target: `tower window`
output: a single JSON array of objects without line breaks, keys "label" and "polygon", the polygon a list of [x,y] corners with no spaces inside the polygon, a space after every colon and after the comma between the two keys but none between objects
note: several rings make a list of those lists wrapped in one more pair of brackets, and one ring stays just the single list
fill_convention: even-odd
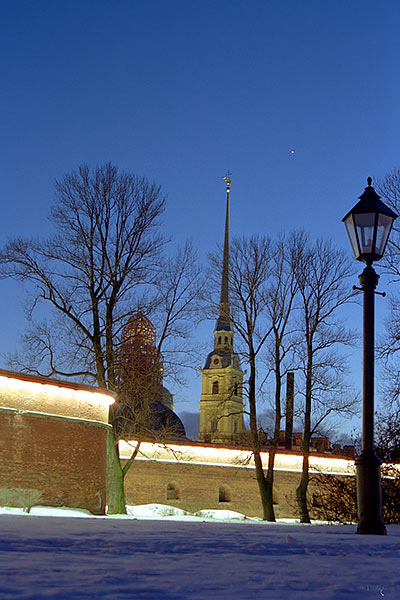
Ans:
[{"label": "tower window", "polygon": [[167,484],[167,488],[166,499],[169,500],[179,500],[180,498],[180,490],[178,484],[175,482],[171,482]]},{"label": "tower window", "polygon": [[237,431],[237,421],[234,421],[233,424],[233,433],[236,433]]},{"label": "tower window", "polygon": [[228,344],[228,338],[226,335],[224,339],[225,344]]},{"label": "tower window", "polygon": [[238,395],[238,384],[237,381],[234,385],[234,395]]},{"label": "tower window", "polygon": [[220,335],[218,338],[218,344],[221,344],[221,341],[222,339]]},{"label": "tower window", "polygon": [[212,385],[212,393],[214,394],[218,394],[219,392],[219,385],[218,381],[214,381]]},{"label": "tower window", "polygon": [[217,432],[218,424],[218,419],[215,418],[211,420],[211,426],[210,424],[211,433],[215,433]]},{"label": "tower window", "polygon": [[223,485],[219,487],[219,502],[231,502],[231,499],[232,495],[229,486]]}]

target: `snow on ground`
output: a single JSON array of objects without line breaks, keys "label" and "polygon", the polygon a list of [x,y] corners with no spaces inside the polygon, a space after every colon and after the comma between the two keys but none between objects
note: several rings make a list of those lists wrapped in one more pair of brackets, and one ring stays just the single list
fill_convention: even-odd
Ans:
[{"label": "snow on ground", "polygon": [[18,509],[0,509],[0,598],[24,600],[55,599],[209,600],[296,599],[338,600],[400,598],[400,525],[388,526],[388,536],[359,536],[355,534],[355,526],[316,525],[308,526],[286,523],[268,524],[228,511],[203,511],[196,516],[160,505],[130,507],[131,515],[120,517],[94,517],[83,511],[34,507],[29,515]]}]

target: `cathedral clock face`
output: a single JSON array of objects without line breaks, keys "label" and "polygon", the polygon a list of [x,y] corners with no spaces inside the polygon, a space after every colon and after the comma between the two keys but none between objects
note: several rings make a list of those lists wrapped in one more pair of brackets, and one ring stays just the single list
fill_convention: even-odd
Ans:
[{"label": "cathedral clock face", "polygon": [[210,368],[220,368],[221,365],[220,358],[219,356],[214,355],[211,360],[210,364]]}]

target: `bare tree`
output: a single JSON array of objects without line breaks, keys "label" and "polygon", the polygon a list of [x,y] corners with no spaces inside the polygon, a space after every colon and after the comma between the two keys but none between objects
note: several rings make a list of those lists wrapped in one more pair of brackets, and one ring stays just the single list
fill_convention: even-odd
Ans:
[{"label": "bare tree", "polygon": [[[378,192],[383,198],[387,205],[398,214],[400,213],[400,169],[394,169],[382,178],[376,180],[375,186]],[[400,225],[395,219],[393,227],[382,262],[385,271],[391,275],[393,280],[400,281]]]},{"label": "bare tree", "polygon": [[192,368],[197,372],[196,366],[200,355],[198,351],[186,342],[193,334],[195,326],[203,318],[199,300],[200,293],[204,286],[204,273],[198,261],[198,256],[191,243],[187,241],[182,248],[178,248],[174,256],[161,256],[159,274],[155,283],[155,290],[156,304],[153,321],[158,333],[157,347],[159,352],[163,354],[163,362],[164,376],[174,380],[181,384],[184,378],[183,369]]},{"label": "bare tree", "polygon": [[[201,269],[197,263],[197,255],[188,241],[172,258],[160,257],[160,273],[154,285],[155,289],[153,308],[158,329],[149,322],[151,340],[147,340],[143,347],[143,340],[140,331],[133,332],[125,327],[122,332],[122,339],[115,358],[117,373],[116,387],[118,394],[118,401],[111,411],[111,420],[114,430],[114,440],[117,444],[120,439],[134,440],[131,457],[122,464],[118,458],[109,474],[110,483],[109,488],[114,497],[108,512],[125,513],[124,479],[139,450],[142,441],[147,440],[156,441],[164,444],[181,436],[184,432],[180,421],[164,402],[164,396],[169,393],[163,386],[163,378],[166,374],[182,383],[184,369],[191,367],[196,353],[188,343],[199,312],[198,301],[200,290],[203,286],[203,277]],[[131,337],[126,338],[130,331]]]},{"label": "bare tree", "polygon": [[50,306],[61,320],[67,344],[75,349],[69,355],[67,364],[51,351],[51,332],[47,326],[37,333],[37,340],[43,339],[41,357],[44,361],[36,369],[43,367],[46,375],[86,377],[96,381],[100,387],[115,389],[115,379],[113,354],[115,337],[122,324],[132,311],[133,297],[139,287],[152,282],[155,265],[164,241],[158,230],[159,219],[163,212],[165,203],[159,187],[133,175],[118,172],[116,167],[108,164],[91,172],[86,165],[56,181],[56,196],[50,219],[55,227],[55,234],[45,241],[18,239],[11,241],[0,251],[0,263],[2,275],[30,284],[31,313],[43,305]]},{"label": "bare tree", "polygon": [[[389,311],[385,323],[385,333],[378,338],[378,357],[383,360],[384,379],[380,389],[385,400],[390,406],[394,403],[399,404],[400,392],[400,365],[399,361],[400,339],[400,323],[399,294],[396,289],[389,294]],[[389,238],[385,254],[379,265],[389,277],[389,281],[396,284],[400,283],[400,226],[397,219],[393,224],[393,228]],[[386,204],[399,215],[400,213],[400,168],[388,172],[384,177],[376,179],[376,188]]]},{"label": "bare tree", "polygon": [[[163,385],[163,357],[160,351],[162,340],[156,346],[156,329],[144,313],[140,312],[130,318],[123,329],[121,344],[116,354],[116,385],[118,397],[110,412],[110,420],[113,426],[115,444],[124,439],[132,448],[131,456],[122,462],[118,460],[117,464],[109,472],[110,488],[109,501],[114,492],[111,511],[125,513],[124,479],[139,451],[142,441],[150,441],[162,443],[175,440],[185,434],[182,423],[172,410],[172,396]],[[113,484],[113,479],[118,484]]]},{"label": "bare tree", "polygon": [[309,523],[310,519],[307,504],[307,491],[309,480],[309,458],[311,437],[328,415],[340,412],[352,412],[356,397],[348,393],[343,381],[345,370],[345,360],[337,350],[339,346],[350,344],[354,335],[344,327],[340,320],[339,309],[350,300],[354,293],[348,278],[353,275],[354,268],[342,251],[335,249],[330,242],[319,240],[315,243],[310,243],[305,234],[299,233],[297,244],[298,253],[295,262],[295,271],[301,308],[299,326],[303,343],[298,347],[304,379],[304,428],[302,449],[303,457],[302,475],[296,494],[301,522]]},{"label": "bare tree", "polygon": [[282,416],[282,406],[281,399],[283,379],[289,370],[293,370],[293,355],[295,346],[297,342],[293,322],[293,317],[297,292],[297,281],[295,275],[295,262],[297,255],[297,235],[293,233],[288,235],[280,237],[274,247],[271,258],[271,264],[267,294],[267,300],[265,309],[268,316],[268,329],[272,330],[267,345],[267,364],[274,381],[273,432],[268,444],[268,465],[266,479],[266,484],[268,504],[267,511],[267,520],[275,521],[273,503],[274,466],[276,453],[278,448]]},{"label": "bare tree", "polygon": [[[271,519],[272,496],[270,499],[262,462],[261,455],[262,433],[259,427],[257,417],[257,371],[260,354],[272,328],[267,329],[266,323],[264,319],[266,307],[268,300],[268,285],[271,268],[271,254],[272,244],[270,238],[254,236],[247,239],[234,239],[231,245],[230,257],[229,285],[231,305],[231,321],[242,342],[243,350],[242,354],[249,367],[249,372],[247,384],[247,392],[249,407],[250,431],[250,437],[256,472],[256,476],[263,508],[263,519]],[[218,266],[221,260],[216,260]]]},{"label": "bare tree", "polygon": [[[173,327],[176,333],[194,296],[190,286],[193,281],[192,264],[188,259],[182,272],[167,273],[161,252],[166,244],[158,224],[166,203],[159,187],[143,178],[118,171],[117,167],[107,164],[92,171],[85,165],[56,182],[56,197],[50,216],[56,232],[46,240],[11,240],[0,252],[0,269],[3,277],[10,277],[27,284],[30,296],[29,315],[31,319],[31,329],[25,340],[32,348],[24,369],[42,374],[77,378],[96,382],[99,387],[116,390],[116,356],[120,342],[121,331],[128,318],[144,305],[147,312],[158,308],[169,311],[164,320],[162,339],[164,343]],[[111,512],[124,511],[122,477],[114,439],[110,439],[113,461],[112,473],[118,473],[119,481],[111,488],[112,496],[109,508]],[[48,308],[52,309],[53,318],[37,323],[34,317],[37,312],[41,315]],[[167,279],[180,283],[179,290],[168,290]],[[180,264],[191,256],[188,247],[181,256]]]},{"label": "bare tree", "polygon": [[376,444],[376,451],[379,457],[385,462],[396,463],[400,463],[400,411],[398,403],[394,403],[396,404],[389,406],[384,410],[380,411],[376,416],[376,426],[375,430]]}]

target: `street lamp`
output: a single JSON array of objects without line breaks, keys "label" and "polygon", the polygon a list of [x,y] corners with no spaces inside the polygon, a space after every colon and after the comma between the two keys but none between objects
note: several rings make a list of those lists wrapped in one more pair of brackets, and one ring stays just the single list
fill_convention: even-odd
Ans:
[{"label": "street lamp", "polygon": [[393,223],[398,215],[382,202],[372,186],[370,176],[367,180],[368,185],[361,196],[360,200],[343,219],[348,233],[355,258],[367,264],[359,278],[363,295],[363,407],[362,430],[362,448],[360,456],[356,459],[358,523],[357,534],[386,534],[386,529],[382,519],[382,503],[380,466],[381,462],[374,450],[374,301],[375,291],[379,278],[372,266],[372,262],[380,260],[383,256]]}]

